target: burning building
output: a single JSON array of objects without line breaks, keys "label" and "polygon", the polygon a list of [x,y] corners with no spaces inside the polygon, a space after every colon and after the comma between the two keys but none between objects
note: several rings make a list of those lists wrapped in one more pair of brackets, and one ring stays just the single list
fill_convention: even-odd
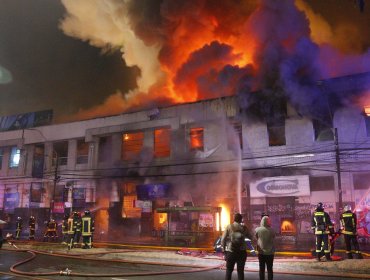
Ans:
[{"label": "burning building", "polygon": [[[67,13],[60,28],[67,34],[81,39],[101,48],[119,48],[127,65],[140,68],[136,90],[126,94],[116,93],[100,106],[79,112],[72,121],[29,129],[1,132],[0,158],[2,162],[0,188],[0,205],[6,213],[51,211],[53,215],[74,209],[92,208],[97,214],[102,235],[117,230],[126,234],[151,234],[152,228],[179,231],[218,229],[219,218],[225,213],[242,212],[249,224],[256,225],[262,212],[268,212],[281,235],[294,241],[309,236],[308,225],[311,210],[318,201],[323,202],[328,212],[336,218],[343,202],[368,207],[368,192],[369,164],[366,160],[369,147],[370,126],[366,108],[370,85],[370,56],[368,51],[343,54],[344,42],[334,41],[335,34],[328,28],[325,36],[318,34],[323,24],[317,26],[318,18],[303,1],[240,1],[177,1],[163,0],[91,1],[63,0]],[[168,224],[167,212],[155,210],[172,207],[221,207],[223,212],[211,211],[186,215],[176,212],[173,225]],[[82,12],[87,5],[91,13]]]}]

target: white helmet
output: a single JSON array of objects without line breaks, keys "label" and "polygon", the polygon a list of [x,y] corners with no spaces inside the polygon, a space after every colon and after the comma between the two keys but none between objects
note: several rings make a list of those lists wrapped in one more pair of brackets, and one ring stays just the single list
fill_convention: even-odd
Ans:
[{"label": "white helmet", "polygon": [[348,204],[344,206],[344,210],[345,212],[349,211],[353,210],[352,209],[351,205]]}]

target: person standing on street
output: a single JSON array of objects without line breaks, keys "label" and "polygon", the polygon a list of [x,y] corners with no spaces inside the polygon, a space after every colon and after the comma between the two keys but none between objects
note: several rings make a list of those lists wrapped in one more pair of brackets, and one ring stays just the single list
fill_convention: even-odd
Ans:
[{"label": "person standing on street", "polygon": [[36,223],[35,218],[34,216],[30,216],[29,221],[29,240],[35,240],[35,233]]},{"label": "person standing on street", "polygon": [[68,223],[69,215],[67,214],[65,214],[63,219],[61,227],[62,227],[62,243],[60,244],[67,245],[69,240],[68,239]]},{"label": "person standing on street", "polygon": [[237,264],[237,268],[238,280],[244,280],[244,269],[247,257],[247,245],[245,239],[247,238],[251,239],[252,237],[249,230],[242,222],[243,219],[241,213],[236,213],[234,217],[234,222],[226,227],[221,239],[221,243],[222,249],[225,255],[226,265],[226,273],[225,280],[231,280],[232,273],[234,269],[235,264]]},{"label": "person standing on street", "polygon": [[17,217],[16,226],[16,230],[15,239],[19,240],[20,238],[23,226],[22,227],[23,222],[21,217]]},{"label": "person standing on street", "polygon": [[260,227],[256,228],[257,248],[259,263],[259,280],[265,280],[265,269],[267,265],[268,280],[273,280],[273,265],[275,249],[274,244],[275,233],[271,226],[271,221],[268,215],[264,215],[261,220]]},{"label": "person standing on street", "polygon": [[[353,213],[350,205],[345,205],[344,210],[340,217],[341,231],[341,232],[344,236],[346,248],[346,252],[348,259],[353,259],[352,251],[356,254],[358,259],[362,259],[363,257],[360,251],[358,242],[357,237],[357,217],[355,213]],[[354,251],[351,250],[351,245],[353,245]]]},{"label": "person standing on street", "polygon": [[82,227],[83,249],[91,249],[92,247],[92,237],[94,230],[94,221],[91,216],[91,214],[89,210],[87,210],[84,212],[84,216],[82,218]]},{"label": "person standing on street", "polygon": [[321,255],[321,251],[323,250],[327,261],[332,261],[330,254],[328,234],[333,232],[333,225],[330,218],[329,214],[324,211],[323,203],[319,202],[312,216],[311,224],[311,228],[316,236],[316,253],[317,261],[320,261]]}]

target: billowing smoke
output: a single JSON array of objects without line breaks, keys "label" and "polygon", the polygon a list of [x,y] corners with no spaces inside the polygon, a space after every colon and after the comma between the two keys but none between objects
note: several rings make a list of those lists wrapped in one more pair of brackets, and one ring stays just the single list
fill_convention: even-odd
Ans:
[{"label": "billowing smoke", "polygon": [[[128,93],[116,93],[102,105],[79,113],[76,119],[103,115],[107,113],[121,113],[128,110],[207,99],[222,96],[238,95],[245,109],[253,109],[257,115],[263,116],[270,112],[272,104],[287,100],[302,115],[318,117],[327,109],[328,98],[317,85],[317,81],[333,77],[370,71],[370,51],[361,49],[357,32],[350,26],[340,26],[334,29],[318,14],[302,1],[285,0],[281,1],[268,0],[252,1],[232,0],[226,1],[196,0],[62,0],[67,12],[60,25],[66,34],[79,38],[105,50],[110,49],[120,49],[126,64],[140,69],[140,75],[137,80],[137,89]],[[352,98],[349,96],[331,96],[331,100],[337,98],[336,106],[343,106]],[[349,45],[345,42],[354,40],[342,40],[347,33],[358,43]]]}]

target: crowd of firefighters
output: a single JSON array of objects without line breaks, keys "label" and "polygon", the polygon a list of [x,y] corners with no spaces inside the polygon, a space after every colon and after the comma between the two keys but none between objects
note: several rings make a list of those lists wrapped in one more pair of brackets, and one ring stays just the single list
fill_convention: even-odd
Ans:
[{"label": "crowd of firefighters", "polygon": [[[80,244],[80,240],[82,236],[82,249],[88,249],[92,248],[92,242],[94,230],[94,221],[89,210],[85,210],[83,216],[77,211],[71,213],[70,215],[66,214],[64,216],[61,224],[62,234],[62,244],[67,245],[69,250],[73,248],[78,244]],[[52,217],[49,221],[45,222],[45,230],[43,236],[43,241],[55,241],[58,237],[58,224]],[[30,216],[28,224],[29,232],[28,240],[35,240],[36,221],[34,216]],[[18,240],[20,239],[23,228],[23,220],[21,217],[17,217],[16,224],[15,234],[14,238]]]},{"label": "crowd of firefighters", "polygon": [[334,225],[328,213],[324,209],[323,205],[320,201],[317,205],[316,209],[312,215],[311,227],[316,237],[316,249],[315,251],[318,262],[325,254],[325,258],[330,262],[334,249],[334,245],[335,241],[339,235],[344,234],[346,256],[350,259],[353,259],[353,254],[356,254],[359,259],[363,258],[359,248],[359,244],[357,238],[357,219],[356,215],[352,210],[350,205],[344,205],[344,212],[340,216],[340,230],[337,232],[334,231]]}]

